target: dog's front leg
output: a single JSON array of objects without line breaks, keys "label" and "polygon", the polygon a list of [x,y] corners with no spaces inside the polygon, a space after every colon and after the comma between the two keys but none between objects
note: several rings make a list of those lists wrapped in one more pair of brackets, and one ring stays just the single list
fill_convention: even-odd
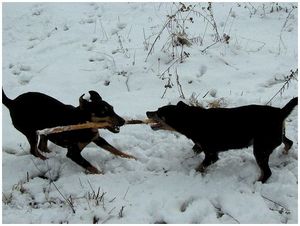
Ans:
[{"label": "dog's front leg", "polygon": [[203,173],[208,166],[214,163],[219,159],[218,157],[218,153],[214,152],[210,153],[211,152],[204,151],[205,155],[205,157],[203,161],[196,169],[196,171]]},{"label": "dog's front leg", "polygon": [[121,157],[124,158],[134,159],[137,160],[134,156],[128,154],[121,151],[120,151],[111,145],[104,139],[101,137],[99,136],[92,141],[98,146],[112,153],[113,154]]},{"label": "dog's front leg", "polygon": [[32,133],[33,134],[26,134],[26,136],[30,145],[30,153],[35,156],[38,157],[43,160],[44,160],[48,159],[40,153],[37,147],[38,137],[36,134]]},{"label": "dog's front leg", "polygon": [[260,141],[254,141],[254,143],[253,150],[256,161],[261,171],[261,174],[258,180],[258,181],[262,181],[260,182],[265,183],[272,173],[268,163],[269,161],[269,157],[273,150],[272,148],[268,147],[265,145],[264,144],[262,145]]},{"label": "dog's front leg", "polygon": [[289,151],[293,144],[293,141],[292,141],[285,136],[285,133],[283,136],[283,142],[285,147],[284,148],[284,152],[282,153],[287,154],[288,154]]},{"label": "dog's front leg", "polygon": [[40,135],[39,144],[38,143],[38,148],[40,151],[50,153],[50,151],[47,146],[47,144],[48,140],[46,135]]},{"label": "dog's front leg", "polygon": [[73,145],[68,148],[67,156],[66,154],[66,156],[90,172],[90,173],[95,174],[101,174],[102,172],[97,169],[97,168],[92,165],[85,159],[81,156],[81,150],[77,145]]}]

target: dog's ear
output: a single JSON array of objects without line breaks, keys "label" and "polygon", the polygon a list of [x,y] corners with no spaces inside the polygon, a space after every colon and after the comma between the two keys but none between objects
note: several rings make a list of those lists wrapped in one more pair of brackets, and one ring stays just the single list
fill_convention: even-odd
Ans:
[{"label": "dog's ear", "polygon": [[188,107],[190,106],[186,104],[182,101],[181,101],[177,103],[177,106],[180,107]]},{"label": "dog's ear", "polygon": [[81,108],[83,109],[85,104],[89,103],[90,102],[98,102],[102,101],[102,99],[100,95],[95,91],[91,90],[88,94],[85,94],[81,95],[79,99],[80,107]]},{"label": "dog's ear", "polygon": [[85,103],[89,101],[85,99],[84,98],[85,94],[84,94],[80,96],[79,100],[80,108],[83,109],[85,104],[87,104]]},{"label": "dog's ear", "polygon": [[93,102],[102,101],[102,99],[100,95],[95,91],[91,90],[92,91],[89,91],[90,96],[90,100]]}]

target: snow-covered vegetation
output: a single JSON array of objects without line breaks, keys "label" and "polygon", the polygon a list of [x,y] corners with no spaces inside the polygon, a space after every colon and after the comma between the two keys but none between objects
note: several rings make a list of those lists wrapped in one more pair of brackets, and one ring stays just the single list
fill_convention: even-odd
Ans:
[{"label": "snow-covered vegetation", "polygon": [[[298,54],[297,37],[298,3],[194,3],[3,3],[3,68],[3,87],[8,97],[14,98],[25,92],[36,91],[47,94],[63,102],[77,106],[79,97],[90,90],[97,90],[104,100],[113,105],[116,113],[127,119],[146,119],[145,112],[181,100],[206,107],[232,107],[250,104],[265,104],[282,107],[293,97],[297,96],[297,72]],[[2,197],[3,223],[298,223],[298,217],[298,132],[297,107],[286,121],[286,135],[295,142],[288,155],[282,153],[283,145],[274,150],[269,162],[273,174],[265,184],[257,182],[260,172],[253,155],[251,147],[240,150],[230,150],[220,154],[220,160],[209,167],[204,175],[193,170],[204,158],[204,154],[196,155],[192,149],[194,143],[176,132],[154,131],[147,125],[127,125],[122,127],[120,133],[114,134],[106,130],[100,130],[100,135],[119,149],[137,157],[138,161],[119,158],[93,145],[86,147],[82,153],[93,165],[104,171],[104,175],[86,174],[84,170],[66,157],[66,149],[50,144],[51,153],[47,154],[48,159],[44,161],[29,154],[29,145],[25,137],[13,127],[8,110],[3,105],[2,118]]]}]

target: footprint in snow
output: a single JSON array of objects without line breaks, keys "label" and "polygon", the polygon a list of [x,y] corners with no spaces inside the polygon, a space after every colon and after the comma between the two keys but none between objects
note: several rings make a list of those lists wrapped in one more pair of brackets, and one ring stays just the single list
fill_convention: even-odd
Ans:
[{"label": "footprint in snow", "polygon": [[31,68],[31,67],[27,65],[19,64],[20,65],[9,64],[9,68],[11,69],[11,73],[16,76],[20,84],[23,85],[28,84],[31,80],[33,76],[31,72],[30,74]]},{"label": "footprint in snow", "polygon": [[119,22],[118,24],[117,22],[117,27],[119,30],[123,30],[127,25],[128,24],[124,23]]}]

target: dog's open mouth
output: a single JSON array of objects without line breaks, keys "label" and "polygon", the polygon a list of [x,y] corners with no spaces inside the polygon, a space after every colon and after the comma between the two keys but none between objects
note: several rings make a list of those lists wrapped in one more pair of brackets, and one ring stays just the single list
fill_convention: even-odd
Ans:
[{"label": "dog's open mouth", "polygon": [[167,124],[162,119],[158,117],[157,112],[153,111],[155,112],[148,112],[150,111],[146,112],[146,114],[149,119],[148,118],[148,122],[150,125],[151,129],[155,130],[153,131],[162,130],[169,130],[174,131],[174,129],[172,128]]},{"label": "dog's open mouth", "polygon": [[109,117],[97,118],[95,117],[91,119],[93,120],[91,121],[99,123],[104,122],[102,123],[107,123],[110,125],[104,128],[107,129],[111,132],[115,133],[119,133],[120,131],[120,126],[124,125],[119,123],[120,122],[115,122],[115,120],[113,120]]},{"label": "dog's open mouth", "polygon": [[111,132],[116,133],[118,133],[120,132],[120,126],[114,125],[111,126],[106,128]]},{"label": "dog's open mouth", "polygon": [[151,129],[156,131],[159,130],[164,129],[164,127],[162,123],[158,121],[152,119],[150,123],[150,125]]}]

